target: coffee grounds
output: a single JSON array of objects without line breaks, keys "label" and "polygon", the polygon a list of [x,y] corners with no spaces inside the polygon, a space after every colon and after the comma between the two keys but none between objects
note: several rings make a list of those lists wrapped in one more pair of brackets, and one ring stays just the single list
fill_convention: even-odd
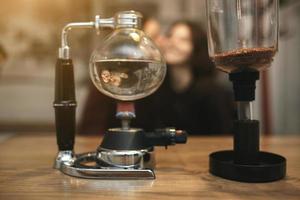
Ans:
[{"label": "coffee grounds", "polygon": [[223,53],[217,54],[214,56],[212,58],[217,67],[223,71],[228,72],[236,71],[240,71],[248,69],[254,69],[259,70],[268,67],[273,60],[274,54],[275,56],[276,50],[273,48],[242,48],[237,50],[229,51]]}]

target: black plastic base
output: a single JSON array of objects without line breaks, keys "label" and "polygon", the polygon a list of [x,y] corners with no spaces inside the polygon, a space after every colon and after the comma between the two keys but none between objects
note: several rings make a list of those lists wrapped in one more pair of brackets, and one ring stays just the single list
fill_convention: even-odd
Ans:
[{"label": "black plastic base", "polygon": [[186,143],[187,139],[187,135],[186,131],[180,130],[176,130],[172,128],[158,129],[154,132],[146,132],[141,129],[135,128],[125,129],[117,128],[109,129],[105,134],[100,147],[101,148],[113,150],[139,150],[152,148],[155,146],[164,146],[166,147],[170,145],[180,144]]},{"label": "black plastic base", "polygon": [[284,178],[286,174],[286,159],[279,155],[267,152],[259,152],[258,157],[258,163],[249,165],[242,164],[238,164],[234,163],[234,151],[230,150],[221,151],[210,154],[209,159],[209,168],[211,174],[227,179],[244,182],[250,182],[254,183],[275,181]]}]

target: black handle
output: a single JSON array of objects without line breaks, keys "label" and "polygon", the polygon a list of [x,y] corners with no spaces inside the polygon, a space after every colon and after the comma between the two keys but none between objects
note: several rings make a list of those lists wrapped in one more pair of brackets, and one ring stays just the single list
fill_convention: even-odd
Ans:
[{"label": "black handle", "polygon": [[173,128],[166,128],[164,129],[159,129],[154,132],[149,132],[145,134],[147,141],[150,145],[157,146],[163,146],[167,147],[168,145],[183,144],[187,142],[187,132],[183,130],[176,130]]},{"label": "black handle", "polygon": [[75,133],[75,124],[76,106],[75,93],[74,74],[73,65],[71,59],[58,59],[56,64],[55,75],[55,99],[53,105],[55,109],[55,115],[56,131],[57,141],[58,147],[60,151],[67,150],[73,150],[74,145]]}]

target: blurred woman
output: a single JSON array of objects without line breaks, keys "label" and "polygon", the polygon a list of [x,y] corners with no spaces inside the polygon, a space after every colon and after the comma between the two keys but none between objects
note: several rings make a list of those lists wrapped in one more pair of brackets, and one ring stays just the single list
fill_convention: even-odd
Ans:
[{"label": "blurred woman", "polygon": [[166,43],[165,37],[162,33],[161,26],[159,22],[156,18],[150,17],[145,16],[143,22],[143,30],[146,34],[146,35],[152,39],[157,46],[161,49],[165,46],[165,41]]},{"label": "blurred woman", "polygon": [[168,66],[168,71],[164,82],[157,92],[145,99],[137,102],[136,107],[137,117],[136,122],[136,126],[141,126],[147,129],[160,128],[174,126],[177,128],[186,130],[191,134],[216,134],[229,133],[231,129],[233,114],[233,102],[231,93],[217,83],[215,67],[209,58],[207,50],[207,41],[205,32],[195,23],[188,21],[178,21],[172,25],[168,32],[166,45],[163,50]]},{"label": "blurred woman", "polygon": [[0,43],[0,78],[1,76],[2,66],[6,60],[7,59],[7,55],[4,49]]}]

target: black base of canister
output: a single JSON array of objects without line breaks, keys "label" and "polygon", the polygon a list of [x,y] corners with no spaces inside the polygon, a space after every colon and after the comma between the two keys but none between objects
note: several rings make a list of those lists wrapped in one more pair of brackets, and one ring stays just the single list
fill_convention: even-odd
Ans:
[{"label": "black base of canister", "polygon": [[257,162],[249,164],[239,164],[235,163],[234,154],[235,154],[233,150],[227,150],[225,151],[220,151],[210,154],[209,159],[209,169],[211,174],[227,179],[236,181],[257,183],[264,182],[269,182],[278,180],[284,178],[286,174],[286,159],[282,156],[275,154],[267,152],[259,152],[257,158]]}]

